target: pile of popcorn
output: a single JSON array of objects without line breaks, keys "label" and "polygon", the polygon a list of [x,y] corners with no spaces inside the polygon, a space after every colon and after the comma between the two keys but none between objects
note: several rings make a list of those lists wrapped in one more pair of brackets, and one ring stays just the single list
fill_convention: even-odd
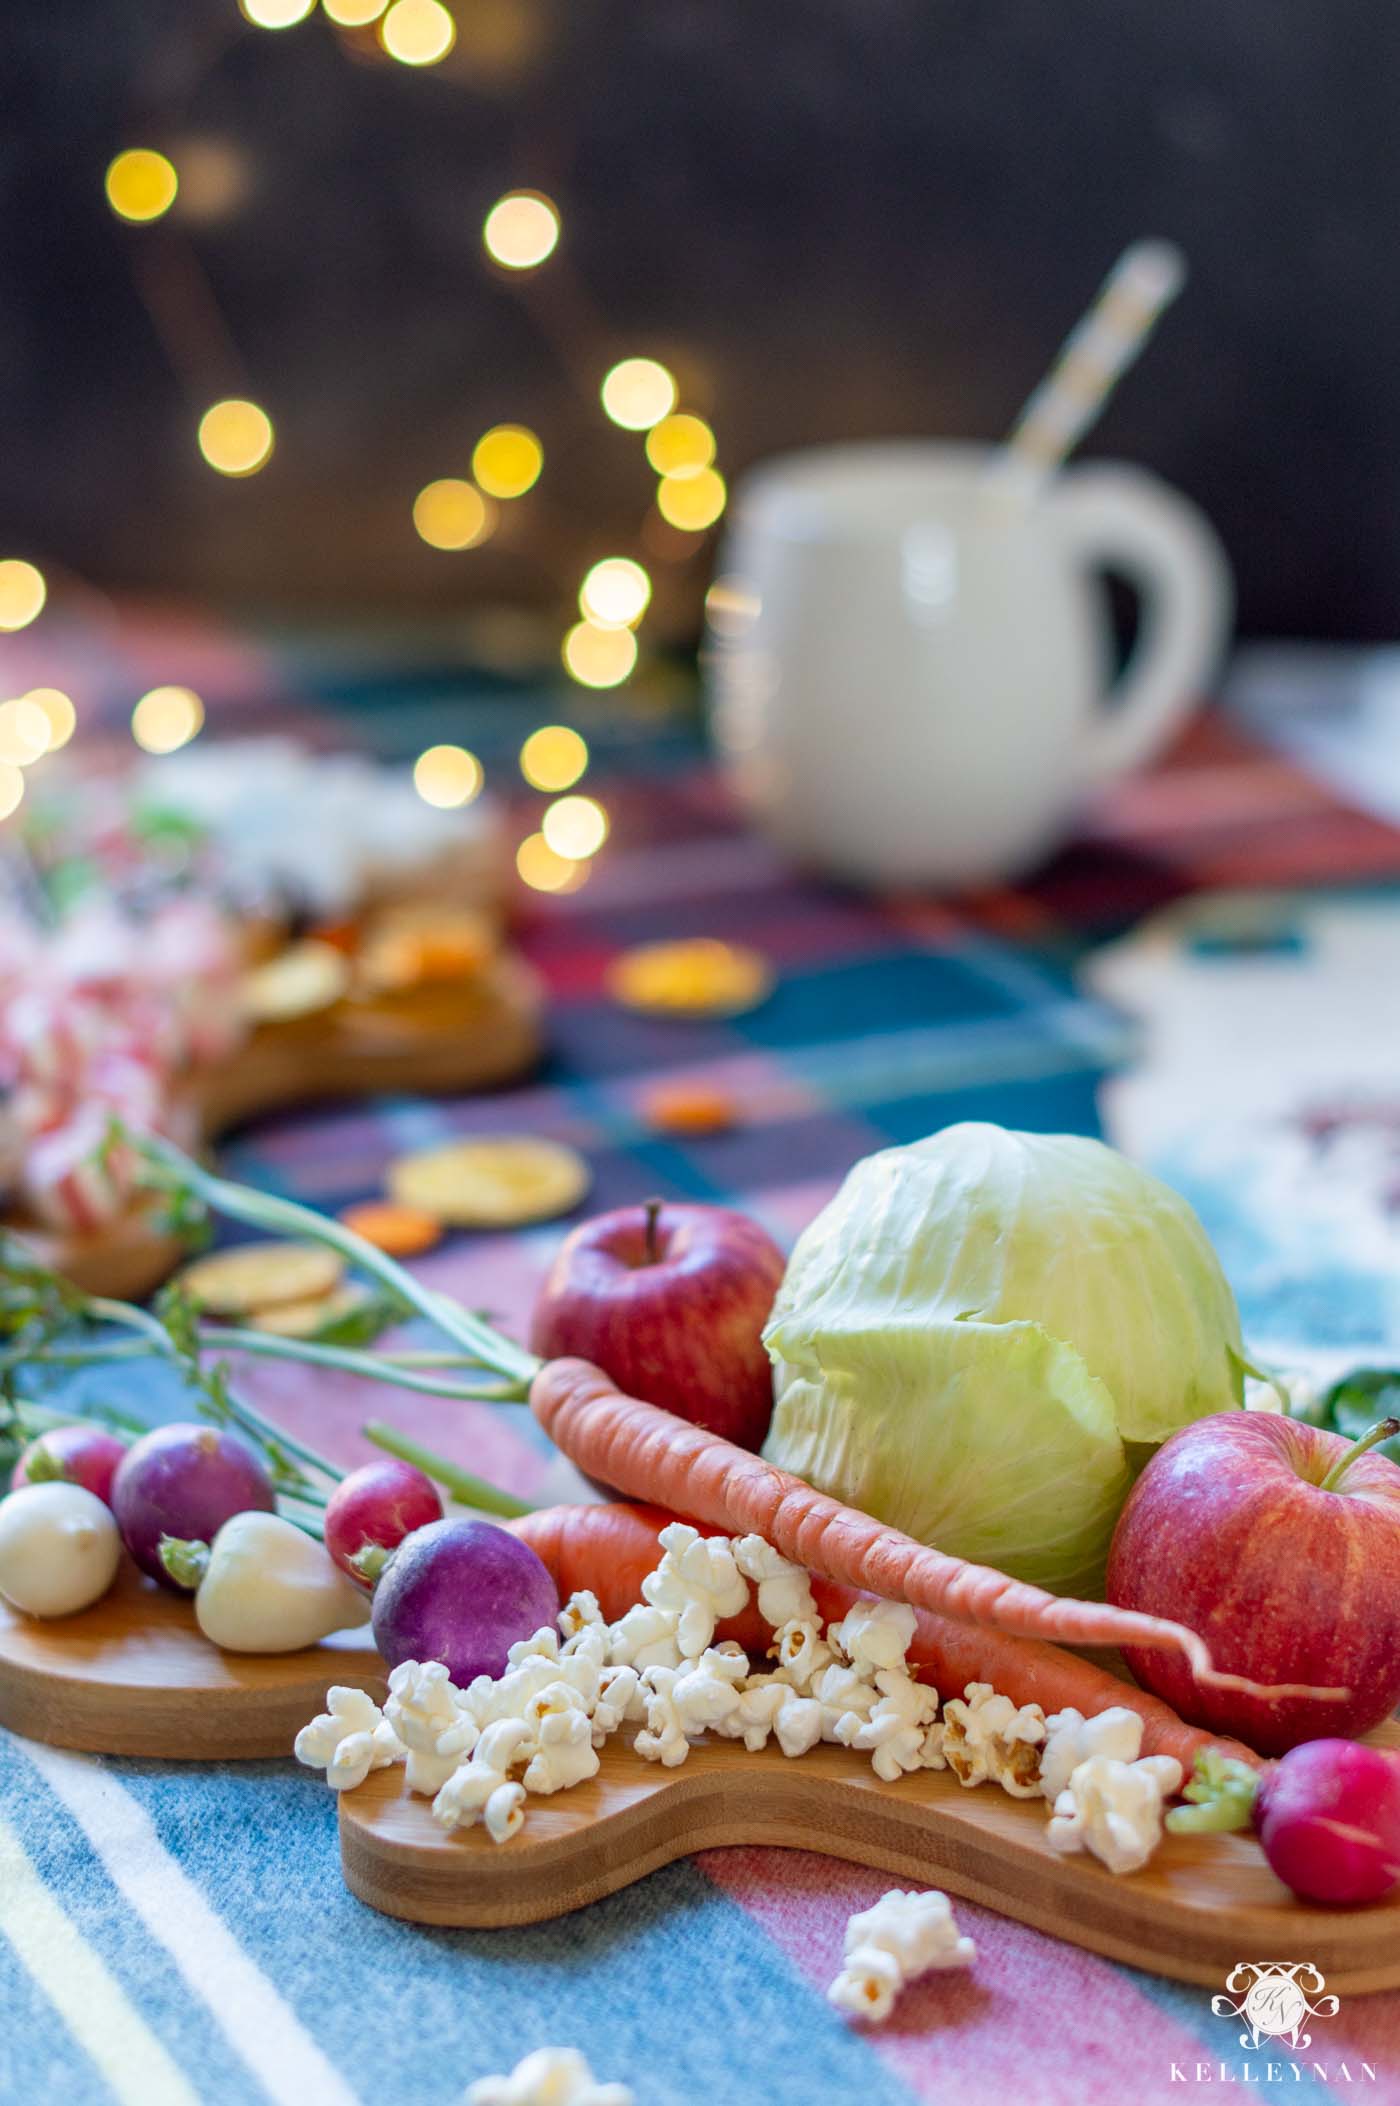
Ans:
[{"label": "pile of popcorn", "polygon": [[240,961],[233,927],[211,899],[191,894],[167,899],[139,918],[126,912],[108,895],[82,902],[55,930],[39,930],[14,915],[0,925],[0,1193],[10,1188],[41,1221],[58,1230],[89,1232],[120,1213],[131,1199],[137,1167],[129,1152],[106,1145],[113,1118],[138,1131],[161,1131],[168,1123],[176,1080],[189,1066],[226,1057],[241,1039]]},{"label": "pile of popcorn", "polygon": [[[772,1739],[791,1758],[827,1741],[869,1754],[875,1774],[888,1782],[921,1769],[948,1770],[968,1789],[993,1781],[1014,1797],[1051,1801],[1048,1841],[1059,1852],[1089,1851],[1116,1873],[1144,1866],[1161,1839],[1164,1802],[1181,1788],[1182,1768],[1172,1757],[1141,1758],[1142,1720],[1118,1706],[1089,1718],[1070,1708],[1047,1717],[1039,1705],[1018,1706],[983,1682],[941,1705],[937,1690],[910,1673],[907,1657],[917,1619],[906,1605],[863,1599],[824,1631],[806,1573],[758,1537],[706,1537],[679,1521],[659,1532],[660,1563],[642,1582],[643,1601],[609,1625],[591,1592],[572,1596],[557,1623],[510,1647],[506,1673],[456,1688],[441,1663],[403,1662],[392,1671],[383,1712],[359,1690],[331,1689],[326,1710],[298,1734],[294,1753],[338,1790],[356,1787],[375,1768],[403,1760],[409,1790],[433,1797],[432,1814],[448,1831],[481,1823],[498,1844],[520,1831],[528,1796],[564,1790],[597,1774],[600,1748],[627,1723],[636,1724],[635,1751],[648,1760],[677,1767],[707,1732],[760,1750]],[[716,1625],[746,1608],[752,1583],[760,1615],[772,1627],[771,1670],[754,1673],[742,1646],[715,1642]]]}]

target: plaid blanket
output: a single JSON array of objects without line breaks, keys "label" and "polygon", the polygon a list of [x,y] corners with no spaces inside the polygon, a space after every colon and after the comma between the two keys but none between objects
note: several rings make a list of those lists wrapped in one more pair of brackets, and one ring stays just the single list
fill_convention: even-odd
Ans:
[{"label": "plaid blanket", "polygon": [[[824,1857],[753,1849],[716,1852],[671,1867],[583,1914],[528,1930],[470,1933],[410,1927],[375,1915],[348,1897],[339,1877],[333,1795],[290,1762],[194,1767],[80,1757],[8,1739],[0,1772],[0,2097],[329,2106],[382,2099],[434,2106],[545,2042],[580,2046],[599,2077],[629,2082],[640,2104],[962,2101],[1077,2106],[1175,2098],[1197,2083],[1272,2081],[1317,2094],[1365,2084],[1371,2097],[1400,2102],[1400,1997],[1347,2001],[1305,2055],[1245,2056],[1234,2021],[1212,2016],[1210,1995],[1112,1965],[965,1903],[956,1911],[980,1955],[971,1975],[933,1976],[906,1993],[885,2028],[854,2029],[824,2001],[847,1920],[890,1882]],[[1093,1133],[1098,1081],[1132,1054],[1133,1026],[1077,988],[1073,967],[1086,946],[1200,884],[1311,883],[1400,875],[1400,837],[1345,810],[1294,770],[1207,723],[1163,772],[1125,788],[1036,885],[961,900],[869,899],[797,879],[735,824],[689,745],[613,754],[614,774],[594,786],[613,816],[612,843],[583,891],[539,906],[521,938],[553,994],[549,1061],[537,1080],[498,1096],[458,1101],[390,1100],[263,1121],[224,1150],[235,1174],[333,1208],[375,1192],[393,1156],[455,1134],[508,1129],[556,1136],[584,1150],[596,1173],[590,1208],[663,1194],[735,1201],[790,1240],[861,1153],[965,1117]],[[607,961],[626,943],[688,933],[740,937],[771,954],[781,977],[770,1003],[734,1022],[659,1023],[623,1014],[602,991]],[[371,1407],[530,1498],[569,1496],[571,1476],[524,1414],[375,1392]],[[555,1227],[509,1237],[456,1237],[422,1264],[430,1281],[518,1326],[560,1231]],[[366,1455],[357,1428],[371,1409],[359,1385],[259,1365],[242,1377],[264,1409],[347,1463]],[[736,1131],[680,1141],[650,1131],[641,1107],[661,1074],[721,1085],[743,1109]],[[126,1377],[121,1400],[158,1418],[181,1409],[168,1382]]]}]

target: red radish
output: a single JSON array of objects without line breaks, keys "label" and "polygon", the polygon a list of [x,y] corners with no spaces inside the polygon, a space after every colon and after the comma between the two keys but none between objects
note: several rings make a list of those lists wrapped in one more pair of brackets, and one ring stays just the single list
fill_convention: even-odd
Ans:
[{"label": "red radish", "polygon": [[443,1503],[438,1489],[422,1471],[404,1461],[387,1459],[365,1465],[343,1478],[327,1501],[324,1518],[324,1545],[340,1569],[364,1586],[371,1588],[392,1553],[409,1533],[443,1518]]},{"label": "red radish", "polygon": [[376,1645],[391,1668],[409,1660],[444,1662],[455,1685],[465,1688],[478,1674],[498,1677],[506,1670],[508,1647],[554,1621],[560,1605],[554,1581],[536,1553],[503,1528],[475,1519],[453,1518],[433,1522],[403,1540],[374,1590],[373,1633]]},{"label": "red radish", "polygon": [[65,1481],[79,1484],[110,1506],[113,1476],[126,1452],[126,1444],[114,1435],[90,1423],[77,1423],[47,1430],[25,1448],[12,1474],[12,1489],[48,1481]]},{"label": "red radish", "polygon": [[275,1512],[275,1487],[261,1460],[237,1437],[209,1425],[179,1423],[160,1427],[140,1438],[125,1454],[114,1477],[111,1504],[126,1547],[140,1569],[174,1592],[194,1592],[166,1570],[159,1553],[163,1536],[210,1543],[222,1525],[236,1513],[252,1510]]},{"label": "red radish", "polygon": [[1392,1752],[1340,1739],[1320,1739],[1293,1749],[1263,1778],[1256,1803],[1255,1820],[1266,1857],[1277,1876],[1301,1898],[1320,1903],[1355,1905],[1379,1900],[1400,1881],[1400,1760]]},{"label": "red radish", "polygon": [[756,1451],[766,1435],[773,1408],[772,1367],[761,1337],[786,1265],[781,1249],[759,1224],[734,1210],[708,1205],[653,1202],[623,1207],[580,1224],[565,1238],[538,1296],[531,1318],[531,1348],[547,1359],[578,1355],[605,1369],[617,1387]]}]

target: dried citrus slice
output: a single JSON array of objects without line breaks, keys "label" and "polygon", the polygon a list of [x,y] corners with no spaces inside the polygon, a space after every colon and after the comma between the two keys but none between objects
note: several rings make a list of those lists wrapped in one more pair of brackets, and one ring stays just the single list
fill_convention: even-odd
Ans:
[{"label": "dried citrus slice", "polygon": [[394,1202],[429,1213],[442,1222],[458,1226],[502,1228],[551,1219],[571,1209],[585,1195],[592,1177],[586,1161],[574,1150],[556,1142],[528,1137],[503,1136],[468,1139],[408,1156],[391,1165],[387,1182]]},{"label": "dried citrus slice", "polygon": [[359,977],[368,992],[386,992],[467,977],[480,971],[491,959],[497,947],[493,928],[487,916],[465,908],[419,906],[384,911],[375,921],[364,940],[358,959]]},{"label": "dried citrus slice", "polygon": [[290,1303],[322,1299],[340,1283],[345,1265],[337,1253],[316,1245],[291,1242],[264,1242],[213,1253],[194,1261],[180,1274],[180,1283],[202,1311],[223,1315],[243,1315]]},{"label": "dried citrus slice", "polygon": [[688,1135],[725,1132],[737,1123],[738,1113],[735,1101],[729,1094],[717,1088],[701,1084],[670,1083],[656,1086],[646,1096],[644,1106],[647,1121],[655,1131],[670,1135]]},{"label": "dried citrus slice", "polygon": [[367,1298],[365,1289],[356,1283],[342,1283],[327,1294],[257,1309],[249,1313],[248,1321],[253,1328],[278,1336],[300,1339],[313,1338],[330,1323],[360,1306]]},{"label": "dried citrus slice", "polygon": [[614,958],[606,974],[609,991],[621,1005],[648,1014],[686,1016],[734,1016],[755,1007],[771,991],[774,975],[768,960],[755,950],[715,939],[699,938],[638,946]]},{"label": "dried citrus slice", "polygon": [[406,1206],[391,1200],[365,1202],[342,1209],[338,1217],[344,1226],[387,1255],[402,1258],[418,1255],[430,1249],[442,1239],[443,1227],[438,1216],[417,1207]]},{"label": "dried citrus slice", "polygon": [[351,968],[344,954],[329,943],[309,940],[292,945],[243,979],[243,999],[245,1012],[253,1022],[286,1021],[319,1013],[343,999],[350,985]]}]

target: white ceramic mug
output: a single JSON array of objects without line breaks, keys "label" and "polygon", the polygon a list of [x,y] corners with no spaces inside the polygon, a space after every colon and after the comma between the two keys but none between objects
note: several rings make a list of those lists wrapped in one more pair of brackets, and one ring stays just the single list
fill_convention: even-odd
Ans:
[{"label": "white ceramic mug", "polygon": [[[1196,509],[1146,472],[1120,464],[1067,468],[1024,508],[988,488],[989,450],[941,443],[894,442],[807,450],[760,466],[738,488],[708,610],[712,732],[743,800],[781,846],[803,862],[862,883],[967,885],[1028,870],[1064,837],[1079,801],[1097,785],[1150,759],[1204,695],[1226,636],[1232,603],[1230,571],[1214,533]],[[1105,572],[1124,577],[1139,591],[1142,617],[1128,666],[1114,683]]]}]

